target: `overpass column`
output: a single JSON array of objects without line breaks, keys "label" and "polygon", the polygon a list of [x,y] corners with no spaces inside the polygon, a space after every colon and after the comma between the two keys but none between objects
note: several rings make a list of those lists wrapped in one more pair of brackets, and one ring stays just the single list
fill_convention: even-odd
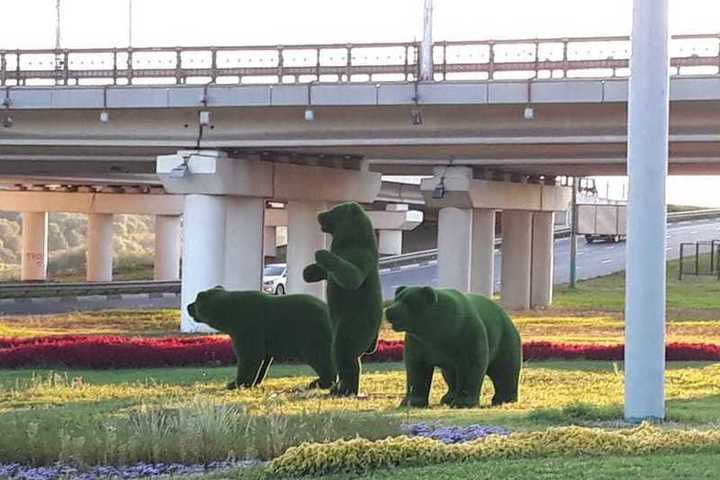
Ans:
[{"label": "overpass column", "polygon": [[47,276],[47,232],[48,216],[47,212],[22,212],[21,263],[21,280],[46,280]]},{"label": "overpass column", "polygon": [[466,293],[470,286],[470,274],[472,227],[472,210],[453,207],[445,207],[440,209],[438,219],[438,282],[440,287],[453,288]]},{"label": "overpass column", "polygon": [[225,239],[225,267],[223,284],[227,289],[236,290],[260,290],[262,285],[263,255],[263,234],[265,202],[262,198],[239,196],[225,196],[226,208]]},{"label": "overpass column", "polygon": [[495,210],[489,209],[473,209],[472,214],[472,259],[470,277],[470,292],[477,293],[489,297],[493,296],[494,290],[494,276]]},{"label": "overpass column", "polygon": [[187,305],[195,301],[197,293],[203,290],[223,283],[225,260],[224,254],[225,242],[225,226],[226,206],[223,196],[195,194],[185,195],[183,226],[183,269],[181,291],[181,332],[209,331],[204,325],[195,323],[187,312]]},{"label": "overpass column", "polygon": [[530,308],[531,261],[532,212],[523,210],[504,210],[502,214],[502,235],[503,239],[502,252],[502,262],[501,266],[502,272],[501,302],[506,308],[518,310]]},{"label": "overpass column", "polygon": [[288,226],[287,257],[288,275],[287,284],[289,293],[303,293],[313,295],[319,298],[324,298],[325,284],[322,282],[308,283],[304,281],[302,272],[307,265],[315,262],[315,250],[326,248],[325,234],[321,231],[317,219],[317,214],[327,208],[327,204],[323,202],[293,201],[287,202]]},{"label": "overpass column", "polygon": [[378,253],[384,255],[400,255],[402,252],[402,246],[403,232],[400,230],[378,230]]},{"label": "overpass column", "polygon": [[533,214],[532,227],[532,249],[531,282],[531,307],[542,307],[551,305],[553,292],[553,262],[554,232],[553,228],[554,222],[554,212],[536,212]]},{"label": "overpass column", "polygon": [[155,215],[155,238],[154,279],[158,281],[171,281],[179,279],[180,255],[180,217],[168,215]]},{"label": "overpass column", "polygon": [[277,254],[277,231],[275,226],[265,227],[264,228],[264,237],[263,256],[275,257]]},{"label": "overpass column", "polygon": [[88,214],[87,239],[87,260],[86,277],[88,282],[108,282],[112,280],[113,255],[113,214]]}]

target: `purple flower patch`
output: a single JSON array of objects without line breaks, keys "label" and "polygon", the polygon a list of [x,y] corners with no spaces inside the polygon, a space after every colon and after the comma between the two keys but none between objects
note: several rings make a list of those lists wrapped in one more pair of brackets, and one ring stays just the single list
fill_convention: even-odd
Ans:
[{"label": "purple flower patch", "polygon": [[462,443],[484,438],[490,435],[496,435],[507,436],[510,432],[502,427],[477,425],[459,426],[443,426],[435,424],[419,423],[404,426],[405,433],[411,436],[417,436],[435,439],[447,444],[451,444]]},{"label": "purple flower patch", "polygon": [[234,462],[226,461],[224,462],[213,462],[205,465],[197,464],[187,465],[175,463],[162,463],[154,464],[142,462],[126,466],[96,466],[82,469],[67,465],[57,464],[49,466],[27,466],[16,463],[8,464],[0,464],[0,478],[5,478],[23,480],[49,480],[66,479],[91,480],[112,478],[117,479],[130,479],[143,478],[164,475],[189,475],[206,473],[234,468],[241,468],[256,465],[257,461]]}]

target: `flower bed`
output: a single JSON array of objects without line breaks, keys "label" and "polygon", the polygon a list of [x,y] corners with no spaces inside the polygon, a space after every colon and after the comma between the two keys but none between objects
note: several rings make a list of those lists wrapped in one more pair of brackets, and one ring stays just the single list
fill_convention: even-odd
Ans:
[{"label": "flower bed", "polygon": [[[210,365],[232,365],[235,361],[229,340],[226,336],[211,336],[174,337],[162,338],[107,336],[56,336],[21,338],[0,337],[0,368],[43,367],[89,368],[94,369],[168,367]],[[557,359],[573,360],[577,359],[615,361],[623,360],[624,349],[622,344],[609,345],[575,344],[547,342],[529,342],[522,346],[525,361]],[[720,361],[720,345],[695,343],[671,343],[666,346],[666,360],[687,361]],[[402,341],[392,341],[380,340],[376,351],[364,359],[369,362],[389,362],[402,361],[404,345]]]},{"label": "flower bed", "polygon": [[392,437],[378,441],[370,441],[365,439],[341,440],[329,443],[307,443],[291,448],[271,462],[270,471],[277,475],[297,477],[308,475],[324,475],[343,472],[363,472],[374,469],[498,458],[525,458],[559,456],[641,455],[660,452],[667,453],[714,451],[720,449],[720,431],[714,430],[710,431],[663,429],[645,423],[636,428],[615,430],[580,427],[575,426],[552,428],[542,431],[512,433],[506,436],[492,435],[471,442],[447,444],[435,439],[419,437]]}]

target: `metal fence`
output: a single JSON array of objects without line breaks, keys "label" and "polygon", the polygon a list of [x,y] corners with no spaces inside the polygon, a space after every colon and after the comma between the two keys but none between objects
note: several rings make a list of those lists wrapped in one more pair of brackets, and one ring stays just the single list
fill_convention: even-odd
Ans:
[{"label": "metal fence", "polygon": [[[130,84],[241,83],[271,84],[276,83],[413,81],[418,78],[420,42],[269,46],[234,46],[33,50],[0,50],[0,86],[57,85],[126,85]],[[629,37],[590,37],[586,38],[562,38],[436,42],[433,46],[434,80],[464,80],[541,79],[578,77],[609,78],[628,75],[631,48]],[[720,34],[676,35],[670,42],[672,74],[677,75],[720,75]]]},{"label": "metal fence", "polygon": [[716,276],[720,281],[720,240],[712,240],[708,241],[684,242],[680,244],[680,250],[678,276],[680,281],[685,276]]}]

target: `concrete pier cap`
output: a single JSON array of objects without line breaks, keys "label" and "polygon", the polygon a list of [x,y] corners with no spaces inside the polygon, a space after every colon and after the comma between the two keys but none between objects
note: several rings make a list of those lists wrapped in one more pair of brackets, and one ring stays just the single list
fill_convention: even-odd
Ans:
[{"label": "concrete pier cap", "polygon": [[[470,167],[439,167],[434,169],[434,176],[421,181],[420,189],[427,205],[432,208],[454,207],[459,208],[476,208],[500,210],[523,210],[552,212],[565,210],[570,200],[571,188],[551,185],[529,184],[485,180],[473,178],[473,172]],[[433,194],[438,186],[444,191],[444,196],[440,198],[433,198]]]}]

